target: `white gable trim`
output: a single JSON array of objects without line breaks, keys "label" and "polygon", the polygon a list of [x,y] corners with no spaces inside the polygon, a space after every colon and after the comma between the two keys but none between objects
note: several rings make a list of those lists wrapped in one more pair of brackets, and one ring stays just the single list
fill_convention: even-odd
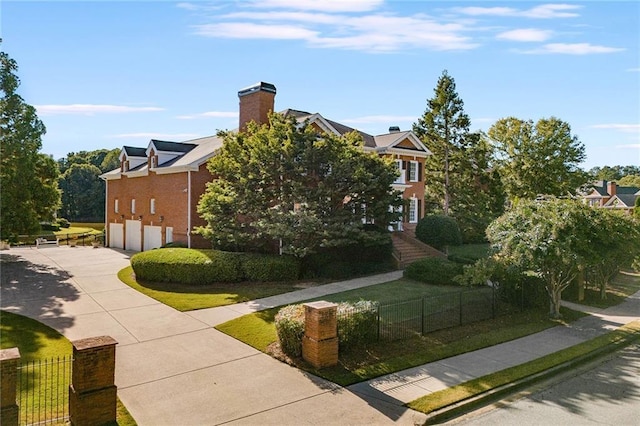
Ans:
[{"label": "white gable trim", "polygon": [[633,207],[634,206],[629,206],[622,201],[617,195],[615,195],[609,199],[603,206],[605,208],[621,208],[628,209]]},{"label": "white gable trim", "polygon": [[332,133],[340,137],[340,133],[330,124],[329,124],[327,120],[318,113],[314,113],[310,117],[306,119],[311,124],[315,123],[323,130],[328,133]]}]

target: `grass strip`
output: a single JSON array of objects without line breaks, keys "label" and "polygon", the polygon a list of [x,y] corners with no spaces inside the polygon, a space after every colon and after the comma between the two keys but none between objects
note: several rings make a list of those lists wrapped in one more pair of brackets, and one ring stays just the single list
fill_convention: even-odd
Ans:
[{"label": "grass strip", "polygon": [[[71,342],[65,337],[53,329],[33,319],[20,315],[0,310],[0,349],[6,349],[15,347],[19,349],[22,362],[66,356],[70,356],[73,350]],[[117,426],[134,426],[138,425],[118,398],[116,412]],[[51,389],[41,389],[41,396],[30,395],[31,400],[44,403],[46,397],[51,397]],[[65,382],[60,378],[48,378],[57,384]],[[40,380],[47,380],[46,376]],[[60,407],[59,412],[64,411]]]},{"label": "grass strip", "polygon": [[[640,339],[640,321],[634,321],[613,331],[568,348],[553,353],[523,364],[493,373],[419,398],[406,405],[413,409],[428,414],[451,407],[459,403],[470,400],[488,392],[513,383],[542,373],[546,371],[570,362],[582,362],[607,352],[612,352]],[[571,363],[566,366],[567,368],[575,364]]]}]

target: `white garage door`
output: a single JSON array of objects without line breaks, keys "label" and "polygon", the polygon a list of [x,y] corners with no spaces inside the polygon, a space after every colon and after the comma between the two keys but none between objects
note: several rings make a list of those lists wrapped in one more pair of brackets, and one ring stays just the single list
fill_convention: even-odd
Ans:
[{"label": "white garage door", "polygon": [[124,249],[124,231],[122,223],[109,223],[109,241],[108,243],[109,247]]},{"label": "white garage door", "polygon": [[126,240],[125,249],[132,251],[141,251],[141,231],[142,229],[141,222],[136,220],[126,220]]},{"label": "white garage door", "polygon": [[159,226],[144,226],[144,250],[150,250],[154,248],[158,248],[162,246],[162,231],[161,233],[162,228]]}]

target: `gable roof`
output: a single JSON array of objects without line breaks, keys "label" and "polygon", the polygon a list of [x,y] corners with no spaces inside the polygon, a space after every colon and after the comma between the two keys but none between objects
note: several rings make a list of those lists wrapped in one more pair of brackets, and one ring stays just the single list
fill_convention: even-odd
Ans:
[{"label": "gable roof", "polygon": [[634,208],[636,198],[640,197],[640,193],[635,194],[620,194],[614,195],[611,199],[607,201],[603,207],[616,208]]}]

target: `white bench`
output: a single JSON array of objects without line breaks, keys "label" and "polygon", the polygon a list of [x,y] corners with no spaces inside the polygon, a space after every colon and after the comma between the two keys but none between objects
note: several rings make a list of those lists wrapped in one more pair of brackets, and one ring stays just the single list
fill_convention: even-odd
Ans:
[{"label": "white bench", "polygon": [[36,241],[36,248],[40,248],[42,246],[49,246],[53,245],[58,246],[59,244],[59,239],[57,238],[54,240],[49,240],[45,238],[37,238]]}]

